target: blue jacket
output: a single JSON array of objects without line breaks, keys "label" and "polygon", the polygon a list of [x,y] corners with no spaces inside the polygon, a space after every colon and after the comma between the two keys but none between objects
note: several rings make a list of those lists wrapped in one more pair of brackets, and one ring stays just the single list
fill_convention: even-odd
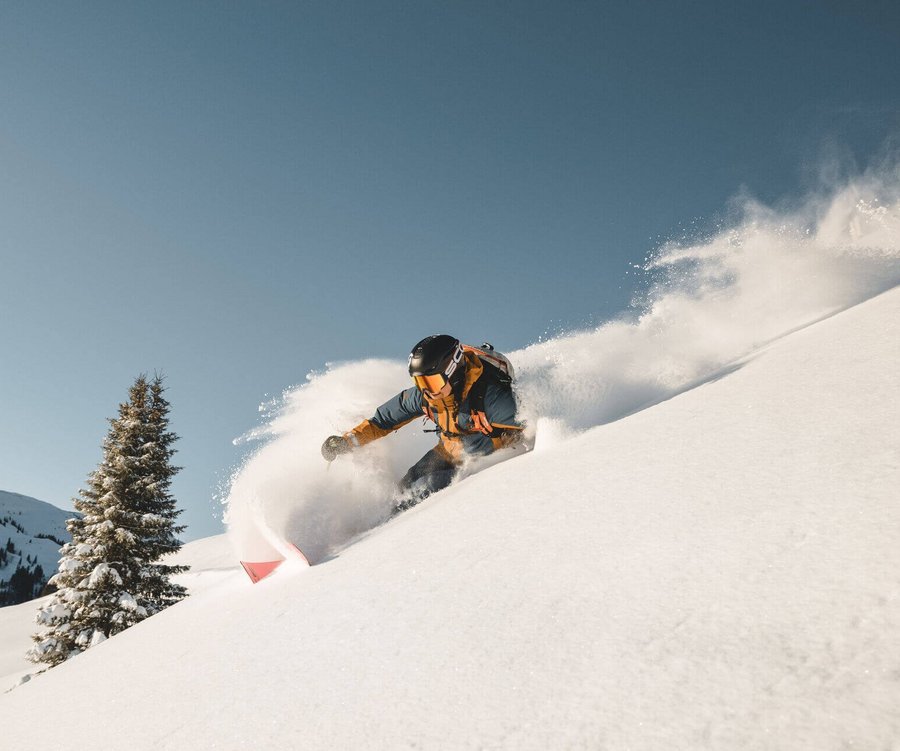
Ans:
[{"label": "blue jacket", "polygon": [[[484,455],[504,446],[517,442],[521,438],[522,425],[516,418],[517,404],[510,386],[489,381],[484,392],[484,412],[478,421],[474,419],[469,397],[471,388],[481,375],[483,368],[476,354],[467,353],[466,377],[458,403],[452,396],[445,400],[431,401],[415,386],[404,390],[377,408],[373,416],[344,435],[355,446],[360,446],[387,435],[421,416],[433,421],[440,436],[440,448],[450,461],[459,462],[467,455]],[[483,426],[489,424],[490,428],[479,428],[476,422]]]}]

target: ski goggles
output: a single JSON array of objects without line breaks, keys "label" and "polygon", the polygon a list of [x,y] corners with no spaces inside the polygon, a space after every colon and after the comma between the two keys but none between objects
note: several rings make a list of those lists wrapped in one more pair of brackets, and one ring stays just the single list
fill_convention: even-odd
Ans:
[{"label": "ski goggles", "polygon": [[446,376],[442,374],[435,374],[431,375],[417,375],[412,377],[416,386],[422,391],[436,394],[442,390],[448,381]]}]

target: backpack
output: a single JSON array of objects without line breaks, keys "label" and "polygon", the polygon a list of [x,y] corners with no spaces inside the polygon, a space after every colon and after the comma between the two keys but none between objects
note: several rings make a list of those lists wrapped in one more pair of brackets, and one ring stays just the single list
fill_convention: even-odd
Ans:
[{"label": "backpack", "polygon": [[[477,355],[485,367],[485,373],[491,372],[491,378],[494,378],[504,385],[510,385],[515,377],[513,366],[505,355],[495,350],[492,344],[485,342],[479,348],[472,345],[462,344],[462,349],[467,352],[471,352]],[[484,374],[479,380],[480,381],[484,378]],[[494,371],[500,371],[496,374]]]},{"label": "backpack", "polygon": [[[483,433],[489,434],[493,432],[485,416],[485,396],[487,388],[491,383],[507,388],[511,387],[514,377],[514,368],[506,356],[496,351],[490,343],[483,343],[480,348],[465,344],[461,345],[464,351],[476,354],[479,358],[483,367],[482,375],[478,379],[471,387],[467,396],[471,415],[476,428]],[[487,429],[481,428],[483,424]]]}]

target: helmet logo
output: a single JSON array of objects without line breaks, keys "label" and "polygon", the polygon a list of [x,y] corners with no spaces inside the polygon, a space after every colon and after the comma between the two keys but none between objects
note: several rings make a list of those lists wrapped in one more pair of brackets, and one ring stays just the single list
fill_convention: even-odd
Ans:
[{"label": "helmet logo", "polygon": [[464,354],[464,352],[461,345],[457,344],[453,356],[447,366],[444,373],[445,377],[449,380],[452,375],[456,370]]}]

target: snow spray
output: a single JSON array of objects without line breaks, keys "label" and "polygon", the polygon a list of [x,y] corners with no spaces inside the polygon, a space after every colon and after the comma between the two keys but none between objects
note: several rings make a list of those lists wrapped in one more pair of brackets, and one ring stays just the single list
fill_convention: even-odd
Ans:
[{"label": "snow spray", "polygon": [[[648,292],[621,317],[592,329],[569,333],[507,354],[517,371],[516,393],[536,451],[554,448],[573,434],[611,422],[725,373],[768,342],[900,284],[900,169],[886,175],[861,177],[788,211],[771,208],[749,199],[738,202],[735,222],[700,242],[662,245],[647,261],[645,269],[652,280]],[[319,453],[326,436],[344,432],[374,412],[375,407],[409,384],[404,360],[371,360],[327,366],[265,409],[266,424],[238,440],[263,442],[232,478],[225,519],[240,557],[253,559],[254,548],[273,536],[294,541],[314,564],[388,517],[395,482],[435,441],[411,426],[327,465]]]}]

